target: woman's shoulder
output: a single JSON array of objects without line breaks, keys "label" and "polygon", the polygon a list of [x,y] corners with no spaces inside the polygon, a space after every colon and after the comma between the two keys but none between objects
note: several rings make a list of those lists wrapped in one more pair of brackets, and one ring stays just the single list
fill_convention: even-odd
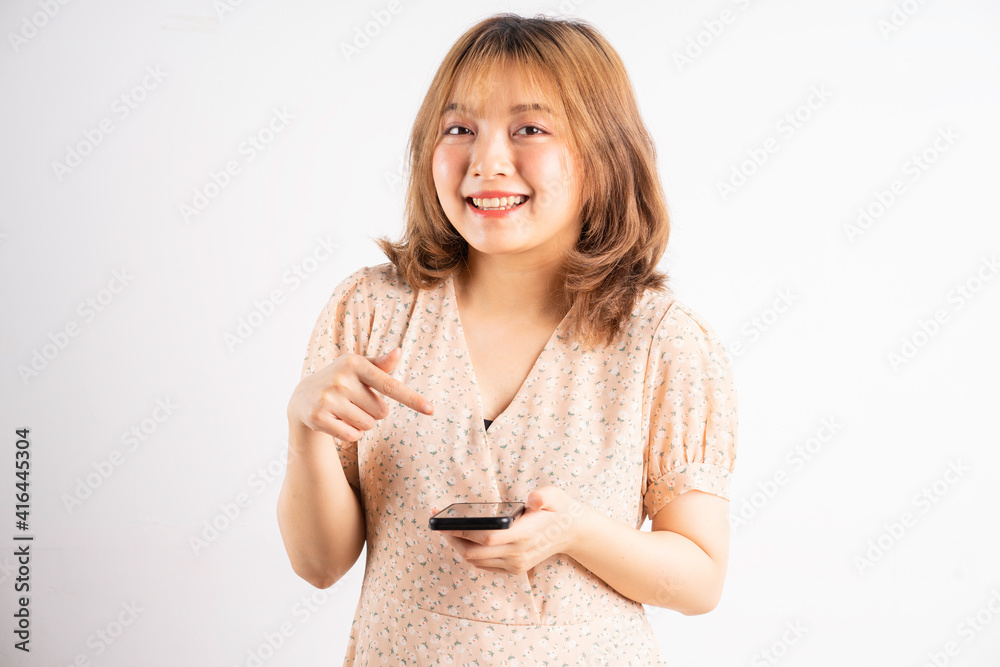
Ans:
[{"label": "woman's shoulder", "polygon": [[385,262],[380,264],[365,267],[366,279],[369,285],[379,293],[391,293],[412,294],[413,290],[399,272],[394,264],[390,262]]},{"label": "woman's shoulder", "polygon": [[408,298],[412,296],[414,291],[390,261],[385,263],[369,266],[362,266],[342,277],[335,291],[354,290],[361,290],[368,300],[380,301],[386,298],[395,300]]},{"label": "woman's shoulder", "polygon": [[685,301],[676,297],[672,292],[664,292],[653,290],[648,290],[643,296],[633,316],[638,316],[641,323],[662,335],[675,336],[685,333],[695,333],[708,337],[717,338],[714,330],[705,318]]}]

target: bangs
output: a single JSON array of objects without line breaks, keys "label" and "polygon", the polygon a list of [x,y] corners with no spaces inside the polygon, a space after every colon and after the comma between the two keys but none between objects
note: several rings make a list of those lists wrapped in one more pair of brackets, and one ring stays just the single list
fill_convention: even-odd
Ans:
[{"label": "bangs", "polygon": [[[469,52],[457,69],[440,112],[441,116],[454,104],[465,105],[459,111],[482,117],[487,110],[497,110],[505,114],[515,105],[525,104],[530,109],[537,105],[546,110],[561,128],[567,115],[556,79],[546,71],[539,58],[531,58],[529,54],[504,52],[497,53],[490,49]],[[506,85],[502,85],[508,76],[516,77],[523,90],[523,99],[510,99]]]}]

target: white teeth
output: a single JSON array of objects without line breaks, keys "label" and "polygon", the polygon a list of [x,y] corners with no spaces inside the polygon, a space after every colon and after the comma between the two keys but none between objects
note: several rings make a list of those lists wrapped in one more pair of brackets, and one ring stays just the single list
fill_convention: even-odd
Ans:
[{"label": "white teeth", "polygon": [[485,210],[499,210],[512,208],[522,203],[527,199],[523,196],[517,195],[517,196],[494,198],[472,198],[473,204],[478,208]]}]

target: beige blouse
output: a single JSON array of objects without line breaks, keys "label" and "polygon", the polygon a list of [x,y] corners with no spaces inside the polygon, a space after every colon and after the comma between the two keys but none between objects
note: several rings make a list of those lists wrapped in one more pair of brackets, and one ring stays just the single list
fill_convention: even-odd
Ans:
[{"label": "beige blouse", "polygon": [[666,665],[642,605],[622,595],[566,554],[553,555],[523,575],[508,575],[479,570],[462,560],[443,536],[427,528],[432,504],[441,509],[453,502],[525,501],[531,489],[552,483],[606,515],[637,529],[678,494],[695,488],[728,499],[737,443],[737,398],[730,365],[720,339],[693,310],[663,293],[648,291],[634,310],[624,340],[611,348],[586,349],[565,336],[569,315],[556,328],[512,402],[487,429],[457,307],[452,277],[430,290],[412,290],[389,263],[359,269],[340,282],[320,315],[309,340],[302,376],[316,372],[344,353],[374,357],[401,346],[403,355],[392,374],[435,404],[434,416],[423,415],[389,398],[390,414],[355,443],[335,440],[348,481],[361,497],[366,520],[366,563],[361,595],[353,620],[344,665]]}]

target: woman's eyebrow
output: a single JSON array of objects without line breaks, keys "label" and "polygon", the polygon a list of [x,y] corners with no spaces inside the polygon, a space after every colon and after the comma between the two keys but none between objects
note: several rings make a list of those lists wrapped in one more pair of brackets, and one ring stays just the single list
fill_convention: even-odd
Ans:
[{"label": "woman's eyebrow", "polygon": [[[551,109],[546,105],[535,102],[533,103],[518,104],[510,107],[510,114],[522,113],[528,111],[540,111],[548,114],[552,113]],[[443,113],[455,110],[459,110],[463,112],[467,111],[466,105],[453,102],[444,107]]]}]

